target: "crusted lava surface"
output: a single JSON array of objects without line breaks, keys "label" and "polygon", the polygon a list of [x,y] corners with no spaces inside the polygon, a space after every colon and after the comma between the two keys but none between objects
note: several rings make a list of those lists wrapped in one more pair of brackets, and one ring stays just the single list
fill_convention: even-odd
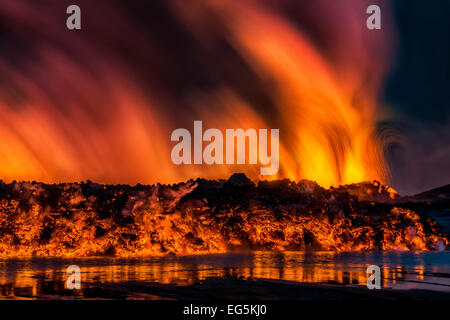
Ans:
[{"label": "crusted lava surface", "polygon": [[235,174],[227,180],[213,180],[197,179],[173,185],[102,185],[90,181],[79,183],[49,184],[33,182],[0,183],[0,256],[87,256],[104,255],[127,256],[149,256],[173,254],[197,254],[226,252],[238,250],[320,250],[343,251],[370,250],[444,250],[448,245],[448,237],[439,224],[426,213],[431,209],[450,208],[450,198],[437,197],[436,204],[431,200],[433,191],[415,197],[400,197],[391,189],[375,181],[325,189],[314,182],[305,180],[294,182],[287,180],[252,182],[243,174]]}]

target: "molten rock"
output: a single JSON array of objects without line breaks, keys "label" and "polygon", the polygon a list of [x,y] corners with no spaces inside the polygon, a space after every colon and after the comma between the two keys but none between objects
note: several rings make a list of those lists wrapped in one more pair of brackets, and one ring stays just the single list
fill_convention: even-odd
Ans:
[{"label": "molten rock", "polygon": [[25,182],[8,184],[0,183],[0,256],[78,256],[101,255],[136,256],[175,254],[196,254],[225,252],[233,250],[299,250],[308,249],[342,251],[363,250],[428,250],[444,248],[448,245],[448,239],[436,222],[426,215],[414,211],[410,203],[398,201],[399,197],[391,190],[376,182],[359,184],[326,190],[313,182],[304,180],[297,183],[287,180],[254,183],[241,173],[227,180],[212,181],[201,179],[193,180],[175,185],[134,186],[122,185],[102,185],[90,182],[58,184],[29,183]]}]

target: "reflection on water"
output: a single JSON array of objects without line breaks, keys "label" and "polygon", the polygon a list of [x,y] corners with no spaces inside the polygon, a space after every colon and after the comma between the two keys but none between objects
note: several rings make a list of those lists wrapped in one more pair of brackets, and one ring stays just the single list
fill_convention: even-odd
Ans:
[{"label": "reflection on water", "polygon": [[[0,298],[59,298],[63,297],[86,298],[137,298],[154,299],[160,297],[127,293],[111,290],[100,290],[94,284],[118,283],[132,281],[184,285],[194,284],[209,277],[234,277],[248,279],[266,278],[308,283],[327,283],[343,285],[365,285],[367,280],[366,268],[373,264],[380,266],[382,271],[382,286],[386,288],[401,289],[412,289],[416,288],[433,290],[450,291],[450,252],[398,253],[383,253],[379,252],[365,253],[298,252],[255,252],[251,253],[235,253],[198,256],[143,258],[45,258],[0,259]],[[66,290],[65,285],[68,275],[65,268],[74,264],[81,267],[82,290]]]}]

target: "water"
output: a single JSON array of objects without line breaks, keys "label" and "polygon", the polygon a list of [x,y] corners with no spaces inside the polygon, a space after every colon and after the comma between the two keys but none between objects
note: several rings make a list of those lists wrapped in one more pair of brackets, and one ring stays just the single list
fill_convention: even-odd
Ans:
[{"label": "water", "polygon": [[[407,252],[336,253],[328,252],[262,252],[218,254],[197,256],[146,258],[115,258],[109,257],[87,258],[19,258],[0,259],[0,299],[22,299],[45,298],[55,299],[76,298],[131,298],[160,299],[155,295],[147,295],[135,292],[124,292],[112,289],[98,289],[105,285],[129,282],[191,285],[210,277],[254,279],[273,279],[309,283],[323,283],[347,286],[365,285],[367,280],[366,268],[370,265],[377,265],[381,267],[383,288],[402,289],[423,289],[450,292],[450,251],[413,253]],[[66,290],[66,281],[69,276],[66,272],[68,265],[78,265],[81,269],[82,290]]]}]

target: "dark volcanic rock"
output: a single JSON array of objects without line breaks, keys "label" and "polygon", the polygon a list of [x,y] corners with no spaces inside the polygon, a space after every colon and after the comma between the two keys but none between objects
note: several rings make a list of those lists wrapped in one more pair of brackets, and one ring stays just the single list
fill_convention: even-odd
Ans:
[{"label": "dark volcanic rock", "polygon": [[[428,214],[433,210],[444,210],[446,205],[441,195],[438,203],[404,201],[388,188],[376,182],[356,184],[326,190],[312,181],[302,180],[297,183],[289,180],[261,181],[256,185],[243,174],[235,174],[227,180],[212,180],[199,179],[173,185],[104,185],[91,182],[56,184],[30,183],[26,182],[0,183],[0,256],[66,256],[109,255],[126,256],[207,253],[246,249],[267,250],[296,250],[311,249],[341,251],[346,250],[419,250],[442,249],[448,244],[447,236],[443,233],[441,228]],[[438,194],[446,194],[439,189]]]}]

